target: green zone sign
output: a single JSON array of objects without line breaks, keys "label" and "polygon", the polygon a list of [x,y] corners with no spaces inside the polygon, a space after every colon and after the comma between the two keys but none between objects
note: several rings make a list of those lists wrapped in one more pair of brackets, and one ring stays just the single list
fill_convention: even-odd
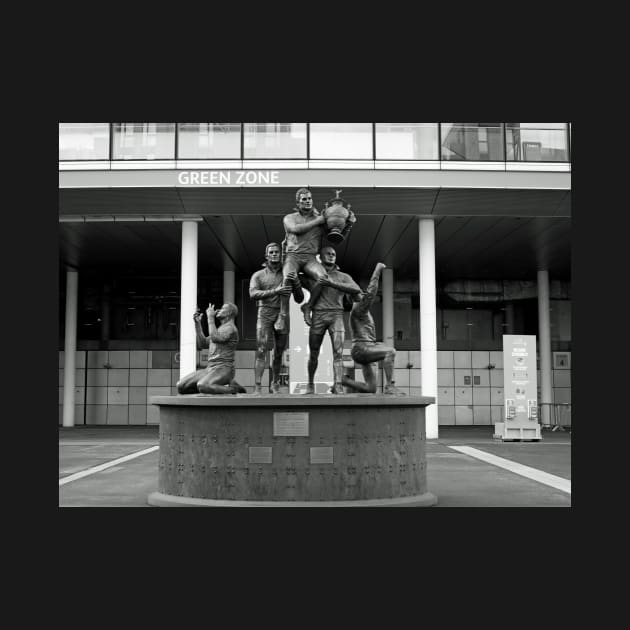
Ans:
[{"label": "green zone sign", "polygon": [[276,170],[198,170],[186,171],[179,171],[177,177],[177,184],[183,186],[211,186],[215,185],[220,186],[243,186],[250,185],[254,186],[273,185],[280,185],[280,171]]}]

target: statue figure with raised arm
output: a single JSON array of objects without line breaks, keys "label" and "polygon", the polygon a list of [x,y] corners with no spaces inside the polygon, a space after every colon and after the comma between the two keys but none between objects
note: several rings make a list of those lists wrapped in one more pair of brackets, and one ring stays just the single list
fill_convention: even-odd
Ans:
[{"label": "statue figure with raised arm", "polygon": [[[197,344],[198,349],[209,348],[207,367],[185,376],[177,382],[177,390],[179,394],[229,394],[246,393],[246,389],[235,381],[235,352],[239,339],[238,331],[235,324],[235,320],[238,314],[238,309],[234,303],[225,303],[219,311],[215,311],[213,303],[209,305],[206,311],[209,333],[208,337],[204,336],[201,324],[202,313],[198,308],[193,317],[195,325]],[[221,320],[220,326],[216,327],[215,316]]]},{"label": "statue figure with raised arm", "polygon": [[[285,229],[285,250],[283,258],[283,284],[290,287],[292,283],[292,275],[301,272],[315,282],[311,286],[311,296],[308,305],[304,305],[302,309],[306,324],[311,326],[310,311],[317,300],[322,288],[321,280],[327,277],[326,271],[316,257],[322,245],[322,239],[328,232],[326,225],[326,211],[320,213],[314,206],[311,192],[306,188],[300,188],[296,193],[296,207],[294,212],[286,215],[283,219],[283,225]],[[289,308],[289,294],[281,296],[279,315],[273,327],[280,332],[285,329]],[[344,229],[339,233],[339,237],[344,238],[349,232],[356,220],[353,212],[349,210]]]},{"label": "statue figure with raised arm", "polygon": [[352,359],[357,363],[361,364],[365,382],[356,381],[344,375],[342,381],[343,385],[352,391],[363,393],[376,393],[377,385],[374,363],[382,360],[386,383],[382,393],[387,394],[406,395],[396,388],[394,378],[394,361],[396,353],[395,349],[384,344],[376,341],[374,321],[369,309],[376,295],[382,270],[386,268],[385,264],[378,262],[365,292],[354,295],[355,302],[352,307],[349,320],[353,343],[351,353]]}]

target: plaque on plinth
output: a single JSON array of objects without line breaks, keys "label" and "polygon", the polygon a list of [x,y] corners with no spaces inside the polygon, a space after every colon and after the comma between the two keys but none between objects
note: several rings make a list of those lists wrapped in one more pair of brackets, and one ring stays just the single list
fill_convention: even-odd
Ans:
[{"label": "plaque on plinth", "polygon": [[274,412],[273,417],[273,436],[303,436],[305,437],[309,435],[309,416],[308,412]]}]

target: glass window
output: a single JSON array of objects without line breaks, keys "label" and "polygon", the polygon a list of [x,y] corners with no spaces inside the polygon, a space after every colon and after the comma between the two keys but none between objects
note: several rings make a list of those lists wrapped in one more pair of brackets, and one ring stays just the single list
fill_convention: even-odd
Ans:
[{"label": "glass window", "polygon": [[506,145],[508,161],[542,161],[549,162],[568,161],[568,151],[567,128],[566,123],[506,123]]},{"label": "glass window", "polygon": [[241,159],[241,123],[178,123],[178,158],[183,159]]},{"label": "glass window", "polygon": [[113,160],[139,160],[174,159],[175,153],[175,123],[113,123]]},{"label": "glass window", "polygon": [[306,123],[244,123],[244,159],[266,158],[287,159],[307,159],[307,140]]},{"label": "glass window", "polygon": [[376,133],[376,159],[407,160],[438,160],[438,123],[376,123],[375,127]]},{"label": "glass window", "polygon": [[59,123],[59,160],[109,160],[109,123]]},{"label": "glass window", "polygon": [[372,123],[310,123],[310,159],[373,159]]},{"label": "glass window", "polygon": [[411,347],[418,347],[419,343],[419,323],[418,310],[413,309],[413,298],[408,294],[403,294],[395,293],[394,298],[394,321],[395,325],[394,334],[395,347],[402,349],[411,343]]},{"label": "glass window", "polygon": [[551,335],[552,341],[571,341],[571,300],[550,300],[550,313]]},{"label": "glass window", "polygon": [[498,161],[504,161],[503,134],[503,123],[441,123],[442,147],[442,160]]},{"label": "glass window", "polygon": [[438,350],[476,350],[499,349],[503,337],[495,335],[495,319],[493,310],[465,307],[463,308],[447,308],[441,309],[438,315]]}]

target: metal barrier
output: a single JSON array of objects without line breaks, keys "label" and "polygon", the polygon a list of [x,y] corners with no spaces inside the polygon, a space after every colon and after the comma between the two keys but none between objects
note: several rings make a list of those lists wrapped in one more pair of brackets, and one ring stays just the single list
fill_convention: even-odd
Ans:
[{"label": "metal barrier", "polygon": [[[540,403],[539,407],[541,411],[540,417],[541,421],[541,429],[550,429],[552,432],[557,430],[564,431],[566,430],[571,431],[571,403]],[[542,422],[545,415],[543,412],[545,406],[549,408],[549,424],[543,424]]]}]

